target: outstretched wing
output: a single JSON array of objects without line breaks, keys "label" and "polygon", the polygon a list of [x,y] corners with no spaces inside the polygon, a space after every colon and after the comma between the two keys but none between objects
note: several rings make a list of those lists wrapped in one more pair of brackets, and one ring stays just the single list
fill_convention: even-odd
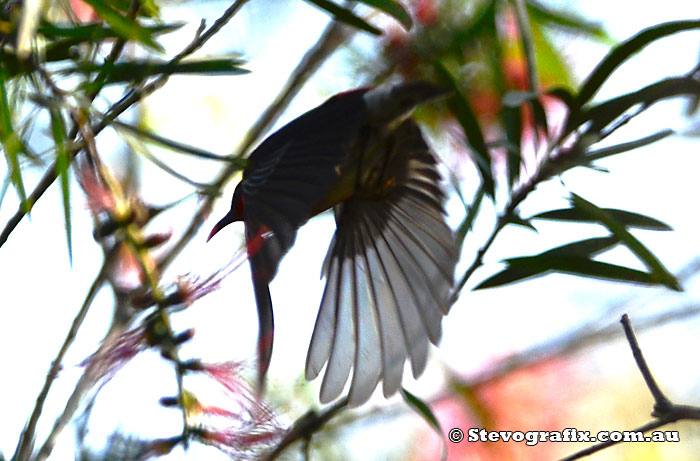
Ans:
[{"label": "outstretched wing", "polygon": [[338,181],[341,167],[347,160],[357,138],[358,132],[366,120],[366,108],[363,99],[364,89],[335,95],[322,105],[306,113],[288,124],[266,139],[249,157],[249,164],[240,187],[243,200],[244,218],[248,235],[257,235],[264,226],[270,232],[255,256],[255,264],[262,274],[261,280],[273,278],[282,257],[294,243],[297,229],[309,219],[315,205],[323,199],[332,185]]},{"label": "outstretched wing", "polygon": [[376,172],[355,196],[337,208],[337,229],[324,264],[324,273],[327,280],[307,359],[306,379],[314,379],[328,362],[321,388],[321,402],[329,402],[340,395],[353,368],[349,397],[350,405],[359,405],[368,399],[381,379],[384,393],[387,397],[399,389],[406,359],[410,359],[414,376],[420,375],[426,366],[429,342],[436,344],[440,339],[442,317],[448,312],[457,252],[452,232],[445,223],[443,205],[444,195],[438,185],[440,179],[435,160],[415,123],[407,119],[388,139],[386,161],[376,167]]}]

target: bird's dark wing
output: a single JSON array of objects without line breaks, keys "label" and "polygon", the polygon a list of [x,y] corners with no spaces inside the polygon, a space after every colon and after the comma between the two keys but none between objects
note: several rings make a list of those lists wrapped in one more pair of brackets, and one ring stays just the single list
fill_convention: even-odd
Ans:
[{"label": "bird's dark wing", "polygon": [[366,107],[362,97],[364,89],[334,96],[322,105],[302,115],[270,136],[252,153],[240,187],[243,199],[244,221],[254,235],[263,225],[272,233],[259,250],[256,259],[262,278],[269,281],[274,277],[280,260],[294,243],[297,229],[310,218],[314,207],[338,180],[342,165],[346,162],[357,138],[358,132],[366,120]]},{"label": "bird's dark wing", "polygon": [[365,91],[356,91],[335,96],[322,105],[306,113],[288,124],[266,139],[251,155],[240,188],[251,272],[258,314],[259,330],[257,346],[258,358],[258,388],[261,392],[271,359],[274,333],[273,311],[268,284],[274,277],[281,259],[295,241],[297,229],[309,219],[314,206],[337,180],[340,168],[346,160],[366,116],[362,95]]},{"label": "bird's dark wing", "polygon": [[358,405],[365,402],[382,379],[384,395],[389,396],[399,390],[406,358],[410,359],[414,376],[421,374],[426,364],[429,342],[436,344],[441,337],[441,319],[448,312],[457,252],[452,232],[445,223],[443,205],[444,195],[438,185],[440,179],[435,160],[415,123],[408,120],[395,130],[387,144],[388,157],[386,163],[378,168],[373,184],[366,184],[355,196],[338,207],[336,217],[338,226],[324,264],[324,273],[327,280],[307,359],[306,379],[314,379],[328,362],[321,388],[321,402],[329,402],[340,395],[353,368],[349,397],[350,405]]}]

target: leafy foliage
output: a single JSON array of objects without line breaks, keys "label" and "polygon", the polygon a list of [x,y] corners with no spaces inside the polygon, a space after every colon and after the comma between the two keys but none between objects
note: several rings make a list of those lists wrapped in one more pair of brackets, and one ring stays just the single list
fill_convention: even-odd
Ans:
[{"label": "leafy foliage", "polygon": [[[481,181],[471,201],[462,198],[464,213],[454,234],[461,248],[487,204],[499,210],[493,231],[460,277],[452,301],[457,299],[500,231],[511,224],[536,229],[533,220],[600,225],[608,235],[575,241],[532,255],[508,257],[503,269],[481,281],[474,289],[492,288],[554,273],[681,290],[681,282],[632,231],[638,229],[670,232],[671,228],[657,219],[627,210],[600,207],[571,192],[569,208],[544,211],[523,219],[518,208],[538,185],[577,167],[594,168],[597,161],[651,144],[676,134],[661,123],[655,134],[599,148],[599,143],[655,103],[678,97],[700,98],[700,73],[696,65],[688,74],[668,77],[601,102],[593,98],[622,64],[650,44],[679,32],[700,29],[699,20],[674,21],[651,27],[615,46],[589,73],[581,85],[577,85],[552,33],[562,29],[609,45],[611,38],[601,26],[534,0],[523,1],[525,17],[518,16],[512,2],[503,0],[430,2],[305,0],[348,28],[317,47],[323,60],[355,31],[368,33],[383,52],[362,62],[366,80],[381,83],[391,75],[437,81],[453,92],[445,104],[422,108],[416,116],[439,132],[456,127],[458,150],[469,155]],[[77,172],[95,219],[94,234],[106,250],[104,266],[110,268],[115,254],[126,254],[145,283],[127,294],[113,290],[137,307],[144,323],[131,332],[132,352],[154,346],[177,369],[179,393],[172,403],[183,411],[183,433],[169,440],[168,450],[192,440],[231,450],[238,434],[217,432],[191,425],[189,411],[210,412],[183,388],[183,376],[206,369],[201,362],[179,360],[177,347],[188,339],[186,334],[173,332],[169,317],[220,283],[219,275],[191,284],[178,283],[171,293],[163,289],[160,272],[196,232],[201,222],[231,174],[245,167],[244,151],[226,156],[181,143],[118,117],[165,83],[170,75],[238,76],[249,72],[239,56],[189,57],[245,4],[245,0],[233,2],[220,21],[198,32],[192,43],[176,56],[168,58],[159,40],[180,30],[184,23],[162,23],[158,1],[84,0],[94,14],[95,22],[85,22],[52,1],[33,32],[30,58],[24,57],[17,44],[23,11],[18,2],[7,2],[0,18],[0,139],[7,169],[0,193],[0,201],[11,188],[19,199],[19,208],[0,234],[0,246],[55,179],[59,184],[68,257],[73,262],[71,172]],[[142,228],[163,209],[142,203],[117,181],[95,148],[95,138],[109,126],[126,139],[136,139],[198,159],[222,162],[221,178],[209,184],[197,183],[175,169],[175,155],[160,161],[145,148],[135,153],[192,186],[194,192],[206,198],[183,236],[163,259],[157,261],[149,251],[170,237],[143,234]],[[30,134],[37,113],[46,111],[51,148],[36,155]],[[403,390],[404,403],[423,417],[438,434],[445,435],[429,403]],[[619,246],[627,248],[646,269],[640,270],[595,259],[600,255]],[[304,58],[288,92],[293,95],[319,64]],[[36,417],[27,425],[17,453],[30,453],[42,399],[38,399]],[[123,91],[121,98],[107,107],[95,103],[108,85]],[[33,190],[26,185],[27,169],[44,166],[44,176]],[[565,124],[559,126],[551,120],[554,101],[566,106]],[[324,425],[326,419],[309,422],[309,433],[292,436],[308,439]],[[85,302],[88,307],[96,291],[107,279],[104,268]],[[372,16],[378,12],[391,19],[391,25],[383,31]],[[126,45],[138,45],[138,58],[123,56]],[[273,107],[267,124],[277,116],[281,106]],[[78,328],[86,312],[81,310],[75,322]],[[154,453],[162,446],[144,442]],[[496,169],[503,158],[504,178]],[[66,345],[55,362],[58,368]],[[76,335],[70,331],[66,344]]]}]

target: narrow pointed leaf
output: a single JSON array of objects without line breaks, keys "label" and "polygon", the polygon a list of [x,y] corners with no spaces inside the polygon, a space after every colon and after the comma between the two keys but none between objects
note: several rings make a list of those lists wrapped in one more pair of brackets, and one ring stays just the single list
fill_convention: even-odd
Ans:
[{"label": "narrow pointed leaf", "polygon": [[555,256],[573,256],[591,258],[610,249],[621,242],[615,236],[607,236],[605,237],[594,237],[574,242],[550,249],[542,253],[542,255]]},{"label": "narrow pointed leaf", "polygon": [[391,16],[402,24],[406,30],[411,29],[413,22],[411,16],[403,6],[397,0],[357,0],[363,3],[382,11]]},{"label": "narrow pointed leaf", "polygon": [[606,237],[596,237],[575,242],[551,249],[537,255],[517,258],[511,258],[504,261],[508,264],[505,269],[482,282],[474,289],[482,289],[505,285],[536,276],[545,274],[550,271],[556,271],[557,267],[550,265],[554,259],[590,260],[594,256],[610,249],[620,242],[614,235]]},{"label": "narrow pointed leaf", "polygon": [[612,122],[633,107],[639,104],[645,109],[661,100],[683,95],[700,95],[700,82],[691,77],[676,77],[662,80],[647,86],[637,91],[623,95],[593,106],[581,112],[579,116],[570,120],[570,125],[567,130],[591,120],[591,126],[586,130],[590,133],[599,133]]},{"label": "narrow pointed leaf", "polygon": [[[121,37],[113,28],[103,26],[99,24],[86,24],[80,25],[62,26],[46,23],[39,27],[37,32],[49,38],[58,38],[62,37],[76,39],[75,43],[100,41],[109,38]],[[150,26],[140,26],[152,35],[157,35],[172,32],[181,28],[186,23],[182,22],[181,23],[163,24],[159,24]]]},{"label": "narrow pointed leaf", "polygon": [[[608,208],[604,208],[603,211],[622,224],[627,227],[664,231],[673,230],[670,226],[656,219],[640,214],[628,211]],[[529,219],[543,219],[560,221],[594,223],[600,221],[577,207],[570,208],[553,210],[534,215]]]},{"label": "narrow pointed leaf", "polygon": [[447,456],[447,448],[445,440],[445,437],[439,422],[433,412],[429,405],[408,391],[404,388],[401,389],[401,394],[405,402],[415,411],[424,418],[429,425],[433,428],[440,438],[442,442],[442,451],[441,460],[446,460]]},{"label": "narrow pointed leaf", "polygon": [[563,10],[559,11],[555,11],[535,0],[528,0],[526,5],[530,16],[533,21],[550,26],[569,30],[578,33],[582,33],[590,37],[599,39],[605,42],[611,42],[611,38],[600,24],[594,23]]},{"label": "narrow pointed leaf", "polygon": [[144,45],[162,53],[163,49],[153,38],[151,32],[136,22],[128,19],[119,12],[113,9],[109,2],[105,2],[101,0],[85,0],[85,2],[91,6],[99,16],[107,22],[111,27],[121,38],[129,40],[134,40]]},{"label": "narrow pointed leaf", "polygon": [[588,214],[606,227],[616,237],[626,246],[649,268],[656,283],[662,284],[676,291],[683,291],[677,279],[667,270],[653,253],[649,250],[625,228],[626,227],[612,215],[576,194],[572,194],[571,201],[573,206],[583,212]]},{"label": "narrow pointed leaf", "polygon": [[509,91],[503,96],[502,101],[502,105],[506,107],[515,108],[519,107],[526,103],[531,101],[537,98],[537,94],[533,92],[527,91]]},{"label": "narrow pointed leaf", "polygon": [[112,124],[119,129],[127,131],[134,135],[145,139],[161,146],[200,158],[220,161],[234,164],[241,169],[245,168],[247,162],[243,159],[228,155],[219,155],[196,147],[181,143],[172,140],[158,135],[145,129],[119,121],[113,121]]},{"label": "narrow pointed leaf", "polygon": [[618,67],[632,55],[643,48],[650,43],[663,37],[677,33],[682,31],[700,28],[700,20],[686,20],[682,21],[675,21],[659,24],[646,29],[612,49],[604,59],[600,62],[582,85],[577,98],[577,103],[579,107],[588,102],[597,92],[602,85],[617,67]]},{"label": "narrow pointed leaf", "polygon": [[475,288],[475,290],[496,287],[533,277],[545,275],[549,272],[556,272],[592,278],[648,285],[666,285],[654,274],[618,265],[592,260],[584,257],[539,255],[540,256],[511,259],[506,269],[484,281]]},{"label": "narrow pointed leaf", "polygon": [[509,223],[512,224],[527,228],[528,229],[537,232],[537,230],[534,226],[529,220],[516,215],[510,217],[510,219]]},{"label": "narrow pointed leaf", "polygon": [[665,129],[651,135],[635,140],[587,152],[582,160],[589,164],[594,161],[597,160],[622,153],[648,145],[675,134],[675,131],[671,129]]},{"label": "narrow pointed leaf", "polygon": [[50,109],[52,134],[56,148],[56,154],[55,171],[60,183],[64,213],[64,226],[65,228],[69,261],[72,267],[72,228],[71,221],[69,167],[72,158],[66,147],[66,137],[67,137],[64,120],[59,110]]},{"label": "narrow pointed leaf", "polygon": [[350,10],[328,0],[305,0],[308,2],[330,13],[339,21],[359,29],[375,35],[381,35],[383,31],[373,26]]},{"label": "narrow pointed leaf", "polygon": [[493,198],[495,194],[495,185],[493,177],[490,155],[476,116],[453,76],[441,62],[437,61],[434,64],[435,69],[442,84],[453,91],[453,95],[449,98],[449,105],[460,123],[467,139],[475,154],[474,159],[481,176],[485,192],[489,197]]},{"label": "narrow pointed leaf", "polygon": [[0,68],[0,142],[2,143],[6,158],[10,175],[10,179],[18,195],[23,208],[27,213],[31,208],[31,204],[28,202],[21,172],[19,157],[25,150],[23,142],[13,127],[11,116],[11,112],[6,88],[7,77],[3,70]]},{"label": "narrow pointed leaf", "polygon": [[484,195],[484,189],[482,184],[477,191],[471,205],[468,209],[466,216],[455,232],[458,249],[461,248],[467,233],[472,229],[473,222],[479,211]]},{"label": "narrow pointed leaf", "polygon": [[[174,64],[167,62],[143,60],[139,61],[121,62],[109,65],[106,83],[114,83],[131,82],[145,79],[152,76],[179,74],[229,75],[240,75],[250,73],[246,69],[239,67],[242,61],[237,59],[212,59],[208,60],[187,61]],[[105,70],[105,65],[97,65],[89,62],[85,62],[62,70],[64,74],[80,73],[85,74],[97,73]]]}]

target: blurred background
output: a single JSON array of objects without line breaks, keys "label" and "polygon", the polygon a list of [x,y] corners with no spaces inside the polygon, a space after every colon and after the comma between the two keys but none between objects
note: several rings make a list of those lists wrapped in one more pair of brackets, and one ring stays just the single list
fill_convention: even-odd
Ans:
[{"label": "blurred background", "polygon": [[[609,234],[601,225],[533,220],[536,229],[511,225],[501,231],[443,323],[441,347],[433,348],[426,373],[415,381],[407,371],[403,386],[431,406],[444,434],[452,427],[500,430],[632,430],[649,421],[654,402],[632,358],[619,319],[628,312],[654,376],[673,402],[699,405],[700,373],[693,351],[700,347],[697,189],[699,121],[689,98],[671,98],[657,103],[602,141],[596,148],[642,138],[669,127],[675,134],[650,145],[594,162],[597,168],[574,168],[537,186],[519,208],[521,218],[568,206],[572,191],[601,207],[627,210],[656,218],[671,227],[672,231],[636,230],[632,231],[678,279],[684,291],[553,273],[489,289],[472,290],[505,267],[502,259],[536,254],[567,243]],[[449,224],[462,231],[467,208],[479,209],[465,240],[456,276],[459,280],[489,236],[509,196],[530,178],[566,120],[567,106],[561,97],[543,94],[554,87],[575,91],[612,47],[644,29],[666,21],[697,19],[699,10],[691,1],[671,0],[654,5],[630,1],[403,0],[414,26],[409,30],[394,18],[362,4],[353,11],[384,33],[378,36],[345,25],[318,60],[317,69],[265,133],[270,133],[337,92],[396,79],[445,81],[434,63],[439,62],[474,111],[489,150],[494,199],[485,194],[472,140],[452,110],[440,105],[419,108],[416,115],[442,163]],[[310,49],[315,49],[333,17],[313,3],[300,0],[251,0],[194,56],[234,58],[248,73],[173,74],[165,85],[118,118],[142,132],[112,125],[95,137],[96,150],[124,190],[153,207],[168,207],[148,223],[148,233],[173,232],[165,244],[152,252],[155,260],[169,252],[186,231],[226,163],[186,154],[143,137],[144,132],[223,156],[239,153],[254,132],[253,146],[265,137],[250,128],[281,93]],[[0,424],[0,451],[9,459],[31,412],[50,366],[106,255],[93,236],[96,193],[85,193],[70,174],[71,260],[67,249],[64,199],[58,183],[49,188],[0,249],[0,351],[4,402]],[[171,437],[183,430],[180,410],[159,406],[158,399],[178,393],[172,366],[148,349],[126,363],[82,404],[49,459],[70,459],[82,448],[82,459],[102,459],[120,443]],[[324,284],[318,274],[335,226],[331,212],[304,225],[271,286],[276,318],[276,335],[267,396],[282,428],[318,404],[318,382],[305,383],[302,370]],[[367,406],[338,413],[310,442],[310,459],[439,459],[444,444],[431,426],[398,395],[386,400],[378,391]],[[170,318],[175,332],[194,327],[195,337],[180,348],[181,358],[203,357],[207,362],[252,361],[258,326],[247,263],[217,282],[215,289]],[[205,243],[210,227],[227,211],[239,174],[231,173],[196,232],[161,274],[164,288],[206,277],[226,266],[242,249],[243,225],[235,224]],[[700,31],[690,30],[655,41],[618,67],[593,99],[601,102],[691,70],[698,64]],[[35,434],[38,443],[45,439],[113,319],[116,294],[107,284],[100,289],[50,392]],[[156,16],[163,24],[182,23],[178,29],[156,37],[167,60],[192,41],[202,18],[210,26],[231,3],[222,1],[161,1]],[[467,443],[447,443],[448,460],[558,459],[586,447],[578,443]],[[17,125],[32,124],[21,134],[39,158],[22,162],[25,189],[32,190],[56,154],[49,110],[33,109],[29,96],[13,116]],[[699,459],[698,424],[683,421],[663,428],[680,431],[680,443],[628,443],[605,449],[591,459]],[[192,443],[187,451],[176,445],[166,459],[227,459],[253,455],[219,444]],[[73,1],[54,5],[49,17],[57,23],[70,16],[77,24],[104,20],[89,4]],[[503,103],[505,94],[520,95],[536,90],[547,121],[546,138],[529,105],[512,112]],[[121,255],[110,279],[125,288],[140,286],[139,270],[132,257]],[[0,224],[5,225],[21,203],[5,163],[0,172],[4,179]],[[104,112],[139,83],[110,83],[97,96],[92,107]],[[537,79],[533,82],[519,32],[517,6],[526,6]],[[76,91],[87,74],[48,66],[63,91]],[[629,251],[619,246],[597,259],[642,270],[645,266]],[[188,386],[201,400],[221,398],[206,380],[194,377]],[[128,41],[121,59],[146,59],[155,52]],[[516,174],[503,139],[520,144]],[[283,452],[280,459],[304,459],[298,445]],[[107,57],[111,41],[93,48],[94,56]],[[4,73],[9,93],[22,89]]]}]

